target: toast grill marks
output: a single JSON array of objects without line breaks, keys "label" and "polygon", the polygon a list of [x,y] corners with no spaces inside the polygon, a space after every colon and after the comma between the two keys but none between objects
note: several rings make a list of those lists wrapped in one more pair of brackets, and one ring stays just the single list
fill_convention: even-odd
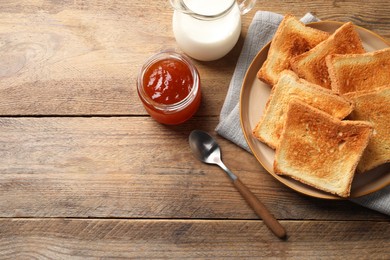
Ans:
[{"label": "toast grill marks", "polygon": [[280,24],[271,43],[267,58],[263,65],[258,72],[257,77],[266,83],[272,85],[276,84],[280,72],[290,68],[289,60],[293,57],[305,52],[309,50],[321,42],[329,37],[328,33],[312,28],[306,26],[293,16],[288,14],[284,18]]},{"label": "toast grill marks", "polygon": [[345,93],[364,90],[370,90],[380,86],[385,85],[390,83],[390,48],[389,48],[368,53],[360,54],[331,55],[326,58],[326,62],[331,82],[332,90],[338,93],[344,94]]},{"label": "toast grill marks", "polygon": [[352,112],[352,106],[350,101],[344,97],[334,94],[332,91],[298,78],[294,72],[285,70],[281,73],[278,81],[272,90],[262,117],[259,122],[253,130],[253,135],[259,140],[265,143],[269,146],[274,149],[279,145],[279,140],[285,120],[289,102],[292,98],[297,97],[305,102],[334,116],[340,119],[342,119]]},{"label": "toast grill marks", "polygon": [[336,30],[329,38],[322,42],[312,49],[302,54],[291,59],[290,62],[292,70],[296,72],[298,76],[321,86],[329,89],[331,88],[331,84],[325,59],[327,55],[334,54],[363,53],[365,52],[359,36],[355,30],[352,23],[348,22]]},{"label": "toast grill marks", "polygon": [[354,120],[365,120],[371,122],[374,128],[374,132],[362,157],[357,168],[359,172],[364,172],[386,163],[390,162],[390,82],[388,85],[376,90],[345,94],[355,102],[356,106],[353,112],[351,113],[350,118]]},{"label": "toast grill marks", "polygon": [[368,143],[372,130],[371,125],[365,122],[357,121],[342,121],[331,116],[324,112],[304,103],[297,99],[293,99],[290,103],[285,126],[281,136],[280,145],[276,150],[274,165],[274,170],[276,174],[285,175],[324,191],[329,192],[347,198],[350,194],[351,184],[355,171],[356,167],[363,152]]}]

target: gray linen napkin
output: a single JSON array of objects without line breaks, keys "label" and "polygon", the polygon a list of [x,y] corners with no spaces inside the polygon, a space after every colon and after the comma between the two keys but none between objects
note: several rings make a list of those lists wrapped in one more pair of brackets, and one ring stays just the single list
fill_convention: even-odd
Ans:
[{"label": "gray linen napkin", "polygon": [[[220,121],[215,130],[220,135],[241,147],[250,152],[250,148],[247,144],[240,125],[239,104],[239,99],[242,83],[246,72],[253,59],[261,48],[271,40],[279,24],[283,18],[282,15],[270,12],[262,11],[258,11],[255,15],[250,26],[240,55],[233,75],[230,83],[226,98],[221,111],[220,117]],[[390,215],[390,186],[374,193],[357,199],[353,199],[354,202],[374,210]],[[319,21],[316,17],[309,13],[300,19],[305,23]]]}]

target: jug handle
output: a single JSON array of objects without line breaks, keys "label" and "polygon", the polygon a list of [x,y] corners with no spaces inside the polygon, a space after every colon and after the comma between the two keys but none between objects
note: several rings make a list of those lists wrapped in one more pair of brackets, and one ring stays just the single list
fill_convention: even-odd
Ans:
[{"label": "jug handle", "polygon": [[247,13],[253,8],[256,3],[256,0],[236,0],[237,3],[239,7],[241,14],[241,15],[245,15]]}]

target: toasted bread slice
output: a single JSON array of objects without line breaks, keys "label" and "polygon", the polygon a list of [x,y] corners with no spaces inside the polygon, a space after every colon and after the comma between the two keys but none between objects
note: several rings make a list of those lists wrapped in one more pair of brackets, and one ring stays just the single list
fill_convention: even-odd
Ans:
[{"label": "toasted bread slice", "polygon": [[331,86],[334,91],[342,94],[350,92],[366,90],[371,90],[377,87],[390,83],[390,47],[382,50],[361,54],[330,55],[326,59],[326,63],[328,68],[328,72],[331,80]]},{"label": "toasted bread slice", "polygon": [[371,122],[374,128],[373,136],[372,136],[357,168],[359,172],[364,172],[386,163],[390,162],[390,82],[389,84],[375,90],[350,93],[345,95],[355,101],[356,106],[353,112],[351,113],[350,118],[354,120],[363,120]]},{"label": "toasted bread slice", "polygon": [[372,131],[372,127],[369,123],[362,121],[342,121],[297,99],[292,99],[290,102],[285,126],[281,136],[280,146],[276,149],[274,165],[274,170],[276,174],[285,175],[321,190],[343,197],[347,197],[350,195],[351,183],[353,179],[357,165],[363,152],[367,145]]},{"label": "toasted bread slice", "polygon": [[334,54],[360,53],[364,53],[365,51],[360,38],[351,22],[348,22],[339,28],[326,40],[322,42],[309,51],[293,58],[290,61],[291,67],[298,75],[300,77],[326,88],[331,89],[331,84],[325,59],[327,55]]},{"label": "toasted bread slice", "polygon": [[289,60],[293,57],[309,50],[321,42],[329,37],[329,33],[308,27],[292,15],[287,14],[280,24],[270,45],[267,58],[260,69],[257,74],[258,78],[268,84],[273,85],[276,83],[280,72],[290,68]]},{"label": "toasted bread slice", "polygon": [[279,145],[279,140],[285,120],[289,101],[293,98],[297,97],[309,104],[330,114],[340,119],[344,118],[352,111],[353,107],[350,101],[346,98],[333,93],[332,91],[298,78],[294,72],[286,70],[281,73],[277,84],[273,87],[262,117],[256,126],[253,130],[253,135],[258,139],[274,149]]}]

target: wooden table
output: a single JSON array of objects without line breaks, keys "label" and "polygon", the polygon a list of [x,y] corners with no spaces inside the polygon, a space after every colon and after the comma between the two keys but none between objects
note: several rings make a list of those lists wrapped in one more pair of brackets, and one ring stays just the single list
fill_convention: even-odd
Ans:
[{"label": "wooden table", "polygon": [[[171,28],[172,10],[168,1],[126,1],[76,0],[72,1],[21,0],[17,1],[0,1],[0,259],[127,258],[258,258],[262,257],[287,258],[361,258],[370,259],[390,257],[390,224],[388,216],[369,210],[349,201],[328,201],[307,197],[287,188],[270,176],[250,154],[214,133],[227,89],[249,25],[255,13],[251,12],[243,18],[242,38],[232,52],[222,59],[214,62],[194,62],[200,72],[203,86],[203,97],[201,107],[195,117],[188,122],[174,127],[158,124],[146,114],[136,93],[136,76],[145,59],[162,49],[177,48]],[[390,39],[390,4],[385,1],[273,1],[258,1],[255,9],[284,13],[289,12],[299,17],[310,11],[322,19],[353,22]],[[268,207],[287,229],[289,237],[286,242],[275,237],[252,211],[219,168],[205,165],[194,159],[188,145],[188,135],[192,129],[206,130],[216,137],[222,148],[225,162]]]}]

